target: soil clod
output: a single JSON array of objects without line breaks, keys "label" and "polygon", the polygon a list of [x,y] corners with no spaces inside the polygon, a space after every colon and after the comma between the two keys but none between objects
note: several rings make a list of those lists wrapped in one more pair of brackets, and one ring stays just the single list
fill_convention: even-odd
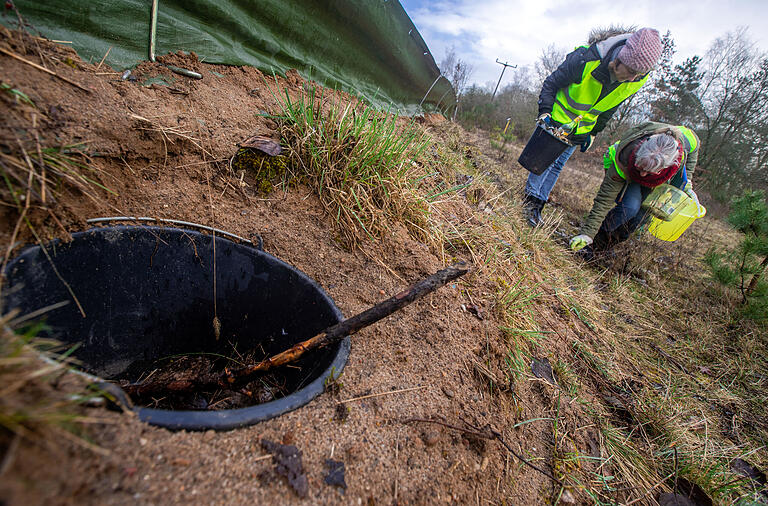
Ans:
[{"label": "soil clod", "polygon": [[308,494],[308,481],[303,469],[302,458],[302,453],[295,445],[284,445],[264,439],[261,442],[263,448],[268,452],[273,455],[275,464],[275,470],[279,475],[283,476],[287,479],[289,484],[299,497],[305,498]]},{"label": "soil clod", "polygon": [[539,378],[543,379],[549,383],[556,386],[557,384],[555,380],[553,370],[549,361],[546,357],[542,359],[534,358],[531,363],[531,368],[534,375]]},{"label": "soil clod", "polygon": [[736,458],[731,461],[730,468],[736,473],[747,477],[761,485],[766,486],[766,474],[744,460],[739,458]]},{"label": "soil clod", "polygon": [[345,481],[345,465],[343,462],[330,459],[325,459],[325,465],[327,469],[327,473],[324,479],[325,483],[331,486],[336,486],[344,489],[348,488]]}]

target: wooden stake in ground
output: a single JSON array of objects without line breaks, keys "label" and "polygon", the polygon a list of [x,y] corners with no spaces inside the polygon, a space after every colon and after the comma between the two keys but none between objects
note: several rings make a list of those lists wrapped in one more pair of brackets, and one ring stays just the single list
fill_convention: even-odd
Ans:
[{"label": "wooden stake in ground", "polygon": [[256,376],[274,368],[294,362],[308,351],[334,344],[364,328],[380,320],[451,281],[467,273],[469,269],[462,262],[442,270],[422,280],[401,292],[357,315],[336,324],[307,340],[299,343],[287,350],[256,364],[212,374],[202,375],[195,378],[165,382],[146,381],[122,387],[128,395],[152,395],[183,392],[213,388],[224,388],[231,389],[249,382]]}]

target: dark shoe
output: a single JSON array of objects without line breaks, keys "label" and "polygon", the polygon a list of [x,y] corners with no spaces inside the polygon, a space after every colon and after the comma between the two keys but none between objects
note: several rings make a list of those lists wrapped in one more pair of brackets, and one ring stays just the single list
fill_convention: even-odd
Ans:
[{"label": "dark shoe", "polygon": [[577,256],[586,262],[593,262],[595,259],[595,252],[592,246],[593,245],[589,245],[576,252]]},{"label": "dark shoe", "polygon": [[628,234],[624,234],[621,228],[611,232],[607,232],[602,227],[595,236],[593,242],[592,247],[595,252],[608,250],[627,239]]},{"label": "dark shoe", "polygon": [[541,212],[546,202],[533,196],[526,194],[523,201],[523,214],[526,221],[531,227],[537,227],[542,223]]}]

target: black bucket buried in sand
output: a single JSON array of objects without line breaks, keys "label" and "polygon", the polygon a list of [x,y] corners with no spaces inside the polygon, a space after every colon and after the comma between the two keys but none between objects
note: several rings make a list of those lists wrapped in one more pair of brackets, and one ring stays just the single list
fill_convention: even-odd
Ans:
[{"label": "black bucket buried in sand", "polygon": [[569,147],[568,143],[558,138],[540,125],[537,126],[519,157],[518,162],[526,169],[536,175],[540,175]]},{"label": "black bucket buried in sand", "polygon": [[[74,348],[73,354],[84,372],[106,380],[140,381],[151,375],[189,374],[198,371],[215,371],[257,361],[280,352],[342,320],[342,314],[317,283],[293,267],[248,244],[237,243],[216,234],[214,267],[214,237],[194,230],[148,226],[118,226],[93,229],[74,234],[71,242],[54,241],[46,246],[51,262],[39,246],[31,247],[10,262],[6,270],[5,313],[17,308],[22,315],[52,307],[42,315],[46,327],[38,335],[55,339]],[[225,430],[250,425],[296,409],[324,391],[326,377],[339,374],[346,363],[350,345],[349,336],[336,345],[306,353],[299,361],[255,380],[254,384],[235,392],[187,392],[174,399],[139,399],[134,409],[142,421],[173,429],[203,430],[210,429]],[[214,317],[220,322],[220,336],[216,336]],[[214,305],[214,268],[216,299]]]}]

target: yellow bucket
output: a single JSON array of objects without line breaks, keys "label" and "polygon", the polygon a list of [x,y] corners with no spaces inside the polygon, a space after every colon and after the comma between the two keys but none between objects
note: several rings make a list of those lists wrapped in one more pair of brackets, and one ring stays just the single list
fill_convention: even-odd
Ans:
[{"label": "yellow bucket", "polygon": [[666,222],[673,220],[678,213],[684,206],[685,202],[688,197],[683,191],[669,184],[660,184],[646,197],[641,206],[646,209],[655,217]]},{"label": "yellow bucket", "polygon": [[697,219],[703,217],[706,213],[706,208],[702,205],[698,204],[686,194],[677,213],[670,221],[664,221],[654,216],[650,219],[649,232],[657,238],[666,241],[676,241],[684,231]]}]

